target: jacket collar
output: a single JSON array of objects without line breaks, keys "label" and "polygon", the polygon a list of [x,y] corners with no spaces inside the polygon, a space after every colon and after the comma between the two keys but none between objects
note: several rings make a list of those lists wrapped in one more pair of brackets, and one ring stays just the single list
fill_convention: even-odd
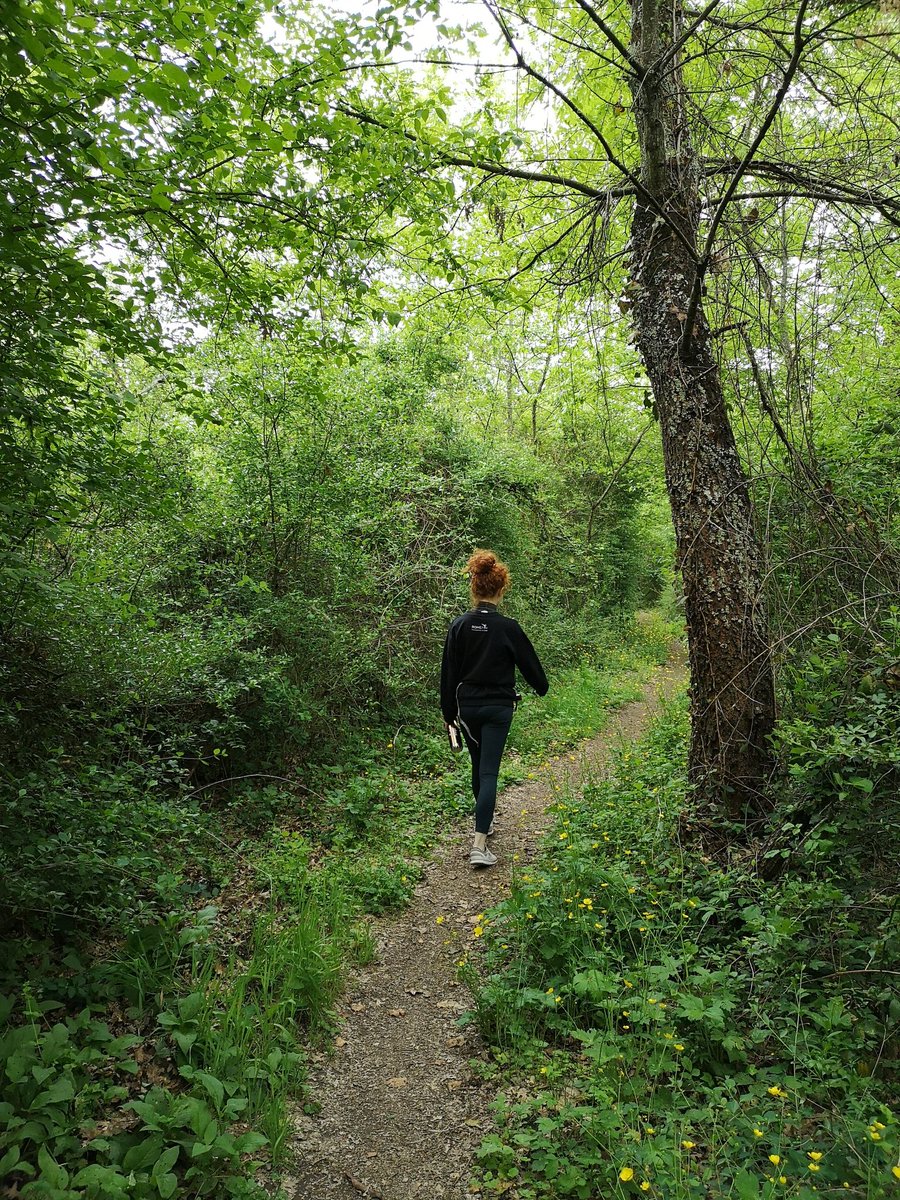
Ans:
[{"label": "jacket collar", "polygon": [[483,601],[478,601],[474,607],[474,611],[485,610],[490,612],[494,612],[498,611],[498,606],[492,603]]}]

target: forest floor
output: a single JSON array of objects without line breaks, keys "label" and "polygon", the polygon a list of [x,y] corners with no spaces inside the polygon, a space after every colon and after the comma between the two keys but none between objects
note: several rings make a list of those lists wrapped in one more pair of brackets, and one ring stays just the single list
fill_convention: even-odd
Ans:
[{"label": "forest floor", "polygon": [[493,1088],[472,1068],[490,1052],[471,1023],[460,1025],[460,1018],[472,1005],[458,977],[460,960],[478,946],[474,931],[481,913],[508,894],[512,875],[530,861],[547,826],[549,805],[562,793],[603,772],[613,745],[639,736],[662,697],[673,695],[686,677],[681,655],[674,655],[665,667],[655,669],[641,699],[621,707],[599,735],[545,764],[538,777],[504,790],[497,803],[497,834],[490,841],[499,863],[489,870],[470,868],[471,827],[462,823],[449,830],[426,867],[412,903],[402,914],[373,924],[378,950],[375,962],[351,976],[338,1012],[339,1032],[330,1051],[313,1056],[306,1105],[296,1113],[292,1161],[282,1185],[289,1200],[360,1200],[458,1200],[469,1195],[476,1147],[492,1129]]}]

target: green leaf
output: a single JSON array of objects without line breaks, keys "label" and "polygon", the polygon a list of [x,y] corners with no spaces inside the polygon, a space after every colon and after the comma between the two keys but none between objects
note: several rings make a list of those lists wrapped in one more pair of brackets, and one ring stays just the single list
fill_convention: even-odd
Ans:
[{"label": "green leaf", "polygon": [[251,1154],[268,1144],[268,1138],[258,1132],[250,1131],[235,1139],[235,1150],[240,1154]]},{"label": "green leaf", "polygon": [[125,1155],[122,1164],[125,1170],[130,1171],[145,1169],[151,1166],[160,1156],[164,1143],[164,1138],[162,1134],[153,1134],[152,1136],[132,1147]]},{"label": "green leaf", "polygon": [[190,1020],[195,1018],[201,1010],[205,1002],[205,998],[202,992],[193,992],[178,1001],[178,1010],[180,1017],[184,1020]]},{"label": "green leaf", "polygon": [[38,1150],[38,1164],[40,1171],[40,1181],[55,1189],[64,1189],[68,1182],[68,1172],[54,1159],[45,1146],[40,1146]]},{"label": "green leaf", "polygon": [[224,1084],[216,1077],[208,1073],[198,1071],[195,1077],[200,1080],[206,1090],[213,1100],[217,1107],[223,1104],[225,1093]]},{"label": "green leaf", "polygon": [[127,1177],[121,1174],[117,1168],[94,1163],[81,1169],[74,1177],[72,1181],[72,1187],[89,1187],[99,1189],[102,1196],[114,1189],[124,1195],[127,1182]]},{"label": "green leaf", "polygon": [[166,190],[165,185],[159,183],[154,185],[151,191],[150,198],[153,204],[158,208],[167,211],[172,208],[172,202]]},{"label": "green leaf", "polygon": [[64,1076],[51,1085],[47,1092],[53,1103],[61,1103],[75,1098],[75,1091],[71,1077]]},{"label": "green leaf", "polygon": [[0,1159],[0,1178],[8,1174],[19,1160],[20,1156],[20,1149],[18,1145],[13,1145]]},{"label": "green leaf", "polygon": [[167,1148],[160,1156],[154,1165],[151,1173],[153,1178],[168,1173],[177,1161],[180,1153],[180,1146],[176,1145]]},{"label": "green leaf", "polygon": [[156,1186],[162,1200],[166,1200],[174,1194],[177,1186],[177,1178],[173,1173],[168,1173],[156,1177]]},{"label": "green leaf", "polygon": [[166,81],[177,88],[182,89],[190,86],[191,82],[190,76],[183,68],[172,62],[166,62],[161,64],[158,70],[158,74],[163,77]]},{"label": "green leaf", "polygon": [[734,1179],[734,1191],[740,1200],[755,1200],[759,1195],[759,1182],[757,1178],[745,1170],[741,1170]]}]

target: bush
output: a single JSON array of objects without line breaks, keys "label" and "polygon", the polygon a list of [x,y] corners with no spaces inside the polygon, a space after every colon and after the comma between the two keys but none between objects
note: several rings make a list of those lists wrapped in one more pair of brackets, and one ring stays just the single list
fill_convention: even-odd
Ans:
[{"label": "bush", "polygon": [[487,955],[479,972],[467,967],[474,990],[476,1018],[512,1084],[499,1104],[500,1132],[481,1147],[482,1190],[503,1192],[514,1179],[518,1197],[666,1195],[813,1196],[812,1187],[873,1199],[893,1190],[900,1129],[889,1106],[896,1078],[900,1013],[889,972],[900,951],[900,936],[886,898],[870,887],[865,901],[842,881],[837,858],[824,873],[821,857],[786,882],[766,882],[744,864],[725,870],[680,849],[674,835],[685,796],[683,711],[677,707],[656,723],[641,746],[620,753],[614,775],[560,801],[544,853],[484,921]]}]

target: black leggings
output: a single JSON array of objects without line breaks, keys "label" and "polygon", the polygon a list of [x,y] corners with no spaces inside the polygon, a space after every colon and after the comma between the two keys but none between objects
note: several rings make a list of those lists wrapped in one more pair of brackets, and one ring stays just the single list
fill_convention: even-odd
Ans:
[{"label": "black leggings", "polygon": [[461,705],[460,714],[462,730],[472,763],[472,788],[475,801],[475,833],[487,834],[494,814],[500,761],[513,717],[513,706],[506,703],[474,706]]}]

